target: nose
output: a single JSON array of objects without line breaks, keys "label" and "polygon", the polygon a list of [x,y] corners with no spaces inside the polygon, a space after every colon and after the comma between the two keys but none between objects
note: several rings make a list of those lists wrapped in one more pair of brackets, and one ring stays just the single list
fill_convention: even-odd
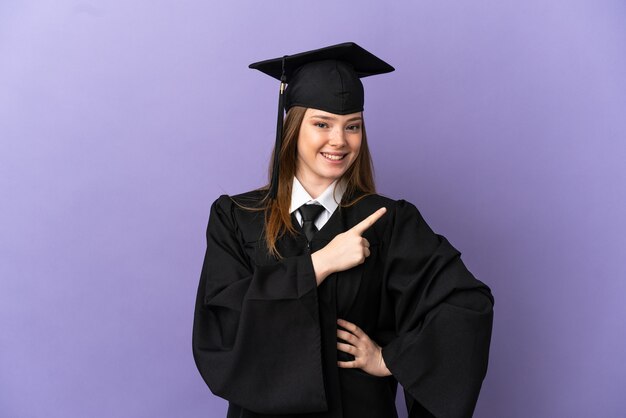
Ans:
[{"label": "nose", "polygon": [[334,147],[338,147],[339,148],[344,146],[347,142],[345,136],[345,131],[340,127],[334,127],[331,131],[329,137],[329,144]]}]

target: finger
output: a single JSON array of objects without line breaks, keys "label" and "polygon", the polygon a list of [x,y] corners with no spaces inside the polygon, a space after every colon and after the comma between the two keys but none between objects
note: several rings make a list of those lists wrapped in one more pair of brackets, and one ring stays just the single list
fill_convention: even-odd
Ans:
[{"label": "finger", "polygon": [[341,319],[337,319],[337,323],[342,327],[359,338],[365,334],[357,325],[346,320]]},{"label": "finger", "polygon": [[368,248],[364,248],[364,253],[366,258],[370,256],[370,254],[371,254],[369,249]]},{"label": "finger", "polygon": [[362,245],[367,248],[371,247],[369,242],[366,238],[362,237]]},{"label": "finger", "polygon": [[357,368],[359,367],[357,364],[356,360],[352,361],[338,361],[337,364],[339,367],[344,368]]},{"label": "finger", "polygon": [[342,339],[344,341],[353,345],[357,345],[359,341],[358,338],[354,335],[346,331],[340,330],[338,330],[337,333],[338,338]]},{"label": "finger", "polygon": [[382,207],[359,223],[350,229],[361,235],[379,219],[386,212],[386,208]]},{"label": "finger", "polygon": [[351,354],[355,356],[355,358],[358,351],[358,349],[352,345],[338,342],[337,345],[337,349],[343,352]]}]

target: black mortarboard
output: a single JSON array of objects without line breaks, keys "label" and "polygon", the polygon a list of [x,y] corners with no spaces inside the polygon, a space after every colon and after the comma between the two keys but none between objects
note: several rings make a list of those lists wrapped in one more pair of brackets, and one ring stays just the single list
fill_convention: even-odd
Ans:
[{"label": "black mortarboard", "polygon": [[279,153],[282,143],[283,114],[293,106],[300,106],[318,109],[337,114],[348,114],[363,111],[364,95],[363,88],[360,78],[394,71],[393,67],[354,43],[348,42],[310,51],[249,64],[249,68],[256,69],[281,81],[279,96],[277,127],[271,185],[269,195],[275,199],[278,187]]}]

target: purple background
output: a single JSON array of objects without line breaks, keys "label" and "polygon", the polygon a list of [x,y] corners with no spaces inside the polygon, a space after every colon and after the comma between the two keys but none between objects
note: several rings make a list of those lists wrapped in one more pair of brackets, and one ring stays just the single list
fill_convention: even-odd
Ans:
[{"label": "purple background", "polygon": [[491,286],[496,299],[490,366],[476,412],[476,417],[624,417],[626,377],[626,221],[626,4],[622,1],[576,0],[367,2],[173,1],[137,0],[36,2],[4,0],[0,4],[0,411],[2,417],[224,417],[225,402],[211,395],[195,368],[190,350],[193,306],[204,250],[204,235],[210,205],[220,193],[240,193],[263,184],[274,136],[277,82],[247,68],[250,62],[351,40],[357,42],[398,68],[394,73],[365,79],[367,128],[381,194],[415,202],[433,228],[460,249],[470,270]]}]

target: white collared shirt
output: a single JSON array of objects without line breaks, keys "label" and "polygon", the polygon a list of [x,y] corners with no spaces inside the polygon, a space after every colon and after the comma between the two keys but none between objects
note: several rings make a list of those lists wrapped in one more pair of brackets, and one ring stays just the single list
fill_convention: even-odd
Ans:
[{"label": "white collared shirt", "polygon": [[[315,225],[319,231],[332,215],[340,203],[345,190],[345,182],[343,181],[337,184],[337,179],[327,187],[318,198],[314,199],[309,194],[304,188],[297,178],[294,175],[293,179],[291,205],[289,210],[290,214],[294,212],[298,221],[302,226],[302,217],[297,209],[304,204],[317,204],[321,205],[326,209],[315,219]],[[333,198],[333,191],[336,184],[337,189]]]}]

